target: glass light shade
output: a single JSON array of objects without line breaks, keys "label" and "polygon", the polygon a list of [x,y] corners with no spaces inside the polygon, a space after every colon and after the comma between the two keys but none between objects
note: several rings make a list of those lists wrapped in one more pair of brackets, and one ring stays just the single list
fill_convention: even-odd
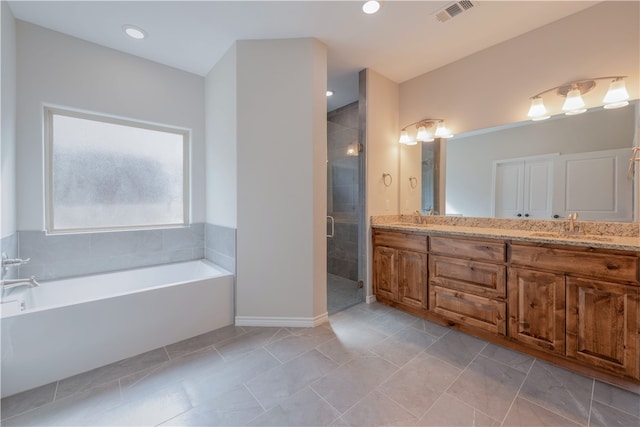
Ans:
[{"label": "glass light shade", "polygon": [[375,0],[370,0],[366,2],[365,2],[362,7],[363,12],[367,14],[373,14],[377,12],[380,8],[380,2]]},{"label": "glass light shade", "polygon": [[437,127],[435,133],[435,137],[442,138],[449,138],[453,136],[451,132],[446,126],[444,121],[440,121],[439,123],[438,121]]},{"label": "glass light shade", "polygon": [[629,96],[624,82],[622,79],[611,81],[608,91],[603,99],[604,107],[606,109],[610,109],[623,107],[629,104],[628,102]]},{"label": "glass light shade", "polygon": [[535,121],[544,120],[550,117],[548,114],[543,102],[543,98],[537,97],[532,99],[531,105],[528,113],[528,117]]},{"label": "glass light shade", "polygon": [[434,139],[431,135],[427,130],[425,126],[420,126],[418,129],[417,138],[416,136],[417,141],[428,142],[430,142],[434,140]]},{"label": "glass light shade", "polygon": [[411,141],[411,140],[406,130],[402,130],[400,134],[399,143],[401,144],[410,145]]},{"label": "glass light shade", "polygon": [[582,98],[581,93],[579,89],[571,89],[567,94],[566,99],[562,108],[566,115],[573,115],[583,113],[586,111],[584,100]]}]

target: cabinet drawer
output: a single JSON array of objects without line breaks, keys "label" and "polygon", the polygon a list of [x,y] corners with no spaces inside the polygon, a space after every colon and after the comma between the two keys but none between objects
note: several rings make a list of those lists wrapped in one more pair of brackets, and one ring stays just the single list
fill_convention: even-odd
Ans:
[{"label": "cabinet drawer", "polygon": [[638,258],[634,256],[630,256],[573,250],[541,247],[512,245],[511,254],[511,265],[526,266],[560,272],[568,274],[577,274],[597,278],[610,279],[631,282],[637,282]]},{"label": "cabinet drawer", "polygon": [[505,262],[506,258],[505,242],[497,242],[478,240],[470,240],[435,236],[430,238],[430,252],[450,256],[485,261]]},{"label": "cabinet drawer", "polygon": [[454,290],[444,288],[437,286],[430,286],[429,301],[429,307],[434,312],[442,316],[466,325],[472,326],[502,335],[506,335],[506,303]]},{"label": "cabinet drawer", "polygon": [[455,289],[486,297],[501,298],[506,298],[506,267],[503,265],[486,263],[440,256],[431,256],[429,264],[430,276],[430,282],[435,285],[445,288]]},{"label": "cabinet drawer", "polygon": [[373,235],[373,241],[374,245],[386,246],[401,249],[410,250],[427,253],[427,238],[425,235],[397,232],[393,232],[374,230]]}]

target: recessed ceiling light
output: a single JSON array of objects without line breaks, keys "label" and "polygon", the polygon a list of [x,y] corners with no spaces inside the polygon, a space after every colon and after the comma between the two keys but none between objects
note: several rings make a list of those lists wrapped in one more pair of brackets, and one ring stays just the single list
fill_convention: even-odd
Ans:
[{"label": "recessed ceiling light", "polygon": [[367,14],[373,14],[379,11],[379,10],[381,6],[379,1],[373,0],[368,0],[370,1],[365,2],[363,6],[362,7],[363,12]]},{"label": "recessed ceiling light", "polygon": [[131,25],[125,25],[124,24],[123,29],[128,36],[135,39],[144,39],[146,36],[146,32],[142,29],[138,27]]},{"label": "recessed ceiling light", "polygon": [[334,93],[335,92],[331,90],[327,90],[326,92],[326,96],[329,97],[333,95]]}]

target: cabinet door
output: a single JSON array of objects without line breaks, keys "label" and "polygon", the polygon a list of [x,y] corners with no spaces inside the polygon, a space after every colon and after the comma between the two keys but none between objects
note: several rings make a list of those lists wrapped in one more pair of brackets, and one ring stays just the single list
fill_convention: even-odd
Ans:
[{"label": "cabinet door", "polygon": [[400,302],[419,308],[427,308],[427,255],[421,253],[410,251],[398,250],[398,290]]},{"label": "cabinet door", "polygon": [[508,281],[508,315],[509,319],[508,336],[524,343],[552,352],[564,354],[565,346],[565,276],[561,274],[548,273],[510,267]]},{"label": "cabinet door", "polygon": [[398,299],[398,276],[397,272],[398,260],[398,250],[382,246],[377,246],[374,248],[373,261],[373,287],[375,295],[395,301]]},{"label": "cabinet door", "polygon": [[567,355],[606,370],[637,378],[639,374],[638,369],[639,360],[638,339],[639,328],[637,320],[639,291],[638,287],[578,278],[567,277]]}]

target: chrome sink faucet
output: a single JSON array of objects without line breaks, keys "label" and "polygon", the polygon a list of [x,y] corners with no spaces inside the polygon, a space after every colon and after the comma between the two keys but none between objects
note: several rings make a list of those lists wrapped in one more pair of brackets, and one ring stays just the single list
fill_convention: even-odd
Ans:
[{"label": "chrome sink faucet", "polygon": [[416,210],[415,213],[415,220],[417,224],[421,224],[423,223],[423,219],[422,214],[419,210]]},{"label": "chrome sink faucet", "polygon": [[36,281],[35,276],[31,276],[27,279],[8,279],[0,281],[0,285],[3,290],[6,290],[22,286],[27,286],[31,288],[39,286],[39,283]]}]

